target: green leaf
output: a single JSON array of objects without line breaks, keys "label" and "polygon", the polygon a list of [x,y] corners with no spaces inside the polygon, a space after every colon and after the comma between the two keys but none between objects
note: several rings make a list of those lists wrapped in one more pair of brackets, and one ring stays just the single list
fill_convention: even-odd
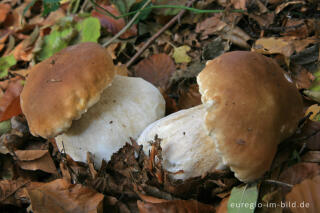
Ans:
[{"label": "green leaf", "polygon": [[80,38],[79,42],[97,42],[99,37],[100,37],[100,28],[101,28],[99,19],[92,17],[90,17],[85,19],[76,25],[76,29],[78,30],[80,34]]},{"label": "green leaf", "polygon": [[3,78],[7,76],[8,75],[8,71],[10,67],[16,64],[17,62],[14,56],[13,55],[9,55],[7,56],[1,57],[0,60],[0,78]]},{"label": "green leaf", "polygon": [[60,5],[60,0],[43,0],[43,5],[44,9],[42,15],[45,16],[46,16],[52,12],[58,9]]},{"label": "green leaf", "polygon": [[75,29],[73,29],[72,25],[71,27],[61,28],[54,26],[52,32],[48,35],[44,37],[43,45],[41,51],[38,53],[37,58],[40,61],[44,60],[49,57],[58,52],[64,48],[68,46],[69,42],[74,38],[77,33]]},{"label": "green leaf", "polygon": [[9,120],[5,121],[0,122],[0,135],[4,134],[10,131],[11,129],[11,121]]},{"label": "green leaf", "polygon": [[255,208],[256,206],[258,195],[258,188],[256,183],[250,185],[248,184],[244,186],[240,187],[234,187],[231,192],[230,198],[228,202],[228,213],[254,213]]}]

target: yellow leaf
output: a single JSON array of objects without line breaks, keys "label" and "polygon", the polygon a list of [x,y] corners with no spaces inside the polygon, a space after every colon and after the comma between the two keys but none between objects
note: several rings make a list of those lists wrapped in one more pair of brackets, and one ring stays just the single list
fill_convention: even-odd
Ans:
[{"label": "yellow leaf", "polygon": [[190,46],[184,45],[176,48],[174,48],[174,50],[173,57],[176,63],[189,63],[191,61],[191,57],[187,55],[187,52],[191,50]]}]

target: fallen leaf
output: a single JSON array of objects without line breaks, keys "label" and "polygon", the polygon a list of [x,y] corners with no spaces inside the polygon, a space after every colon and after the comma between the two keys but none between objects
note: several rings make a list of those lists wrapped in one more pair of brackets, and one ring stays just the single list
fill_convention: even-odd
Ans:
[{"label": "fallen leaf", "polygon": [[18,179],[20,180],[1,180],[0,183],[0,203],[3,205],[7,204],[13,205],[17,205],[17,206],[21,205],[21,201],[16,199],[15,194],[18,190],[25,186],[26,184],[30,182],[31,181],[26,180],[22,180]]},{"label": "fallen leaf", "polygon": [[309,72],[301,66],[299,65],[297,65],[295,66],[300,68],[300,69],[296,75],[293,75],[293,79],[298,89],[307,89],[311,87],[312,83],[315,78],[312,74],[312,73]]},{"label": "fallen leaf", "polygon": [[178,103],[179,109],[187,109],[201,104],[201,95],[199,91],[199,88],[197,84],[191,84],[190,87],[184,90],[183,89],[179,90],[179,95],[180,95]]},{"label": "fallen leaf", "polygon": [[281,174],[279,180],[286,183],[294,185],[299,183],[305,179],[310,178],[312,178],[320,174],[320,165],[319,165],[315,163],[298,163],[284,170]]},{"label": "fallen leaf", "polygon": [[0,3],[0,24],[4,22],[6,18],[8,13],[10,12],[11,8],[9,4]]},{"label": "fallen leaf", "polygon": [[57,171],[54,163],[48,150],[15,150],[15,153],[19,161],[19,165],[22,169],[35,171],[36,170],[40,170],[49,173],[53,174],[57,174]]},{"label": "fallen leaf", "polygon": [[[117,19],[112,18],[108,15],[106,15],[104,11],[98,8],[97,7],[95,11],[94,9],[91,13],[92,16],[97,18],[100,20],[101,26],[107,30],[109,32],[114,35],[118,33],[126,24],[123,18]],[[125,39],[137,35],[137,29],[136,25],[133,25],[130,29],[120,36],[120,38]],[[116,16],[119,16],[120,14],[117,9],[114,5],[109,6],[103,5],[99,5],[102,7],[107,10],[111,13]]]},{"label": "fallen leaf", "polygon": [[0,100],[0,121],[3,121],[8,119],[21,113],[20,103],[19,98],[23,87],[22,83],[20,79],[18,79],[10,82],[4,94]]},{"label": "fallen leaf", "polygon": [[9,55],[7,56],[1,57],[0,60],[0,78],[2,78],[7,77],[9,68],[16,64],[17,62],[14,56],[15,55]]},{"label": "fallen leaf", "polygon": [[283,38],[279,38],[272,37],[268,38],[261,38],[257,40],[256,41],[253,48],[254,50],[255,51],[264,54],[282,54],[286,57],[290,57],[293,53],[295,49],[294,46],[294,45],[291,41]]},{"label": "fallen leaf", "polygon": [[256,206],[256,204],[258,197],[258,187],[256,183],[251,183],[253,184],[248,184],[241,187],[234,187],[231,192],[230,197],[228,201],[228,213],[235,213],[240,212],[253,213]]},{"label": "fallen leaf", "polygon": [[292,37],[297,38],[301,39],[306,38],[309,34],[308,26],[306,24],[304,20],[300,19],[296,19],[292,18],[294,19],[288,19],[288,20],[284,28],[286,30],[280,34],[284,36],[294,36]]},{"label": "fallen leaf", "polygon": [[85,213],[103,213],[103,203],[104,195],[97,192],[92,189],[79,184],[71,184],[63,179],[57,179],[53,181],[40,186],[33,189],[27,189],[28,195],[31,201],[31,208],[33,212],[38,213],[66,213],[70,212]]},{"label": "fallen leaf", "polygon": [[191,61],[191,57],[186,53],[192,49],[188,46],[186,45],[182,45],[184,46],[176,47],[175,46],[174,51],[172,56],[174,59],[176,63],[189,63]]},{"label": "fallen leaf", "polygon": [[217,209],[216,208],[216,213],[228,213],[228,202],[230,198],[230,196],[229,196],[225,198],[220,202],[220,203]]},{"label": "fallen leaf", "polygon": [[80,36],[79,41],[76,42],[97,42],[99,37],[100,37],[100,24],[99,19],[93,17],[89,17],[76,24],[76,29],[80,32]]},{"label": "fallen leaf", "polygon": [[320,187],[320,176],[317,176],[311,179],[307,179],[296,185],[292,188],[291,192],[286,195],[286,203],[290,209],[293,213],[315,213],[319,212],[320,206],[320,193],[319,195]]},{"label": "fallen leaf", "polygon": [[137,64],[134,68],[135,72],[135,76],[140,77],[150,82],[154,85],[165,89],[167,87],[172,74],[175,72],[175,66],[173,61],[168,55],[164,54],[156,54],[144,59]]},{"label": "fallen leaf", "polygon": [[276,10],[275,8],[275,13],[277,14],[279,13],[288,6],[290,5],[301,4],[305,4],[305,1],[301,1],[299,0],[297,1],[292,1],[286,2],[277,6]]},{"label": "fallen leaf", "polygon": [[215,210],[213,206],[205,204],[203,204],[195,200],[171,200],[173,201],[169,201],[160,203],[151,203],[139,201],[137,201],[138,208],[140,213],[164,213],[162,212],[171,213],[207,213],[211,212],[211,213],[215,212]]},{"label": "fallen leaf", "polygon": [[311,150],[320,150],[320,142],[319,144],[320,138],[320,122],[318,121],[307,120],[305,125],[303,127],[301,133],[297,136],[300,138],[302,138],[301,143],[306,144],[306,147]]},{"label": "fallen leaf", "polygon": [[228,16],[228,19],[221,20],[222,16],[218,14],[218,15],[213,16],[204,20],[204,21],[198,23],[196,27],[196,32],[201,34],[201,35],[200,39],[203,40],[207,39],[210,35],[217,35],[221,36],[221,38],[230,42],[238,46],[245,48],[249,48],[247,41],[252,38],[245,32],[242,29],[235,25],[239,15],[237,14],[233,14]]}]

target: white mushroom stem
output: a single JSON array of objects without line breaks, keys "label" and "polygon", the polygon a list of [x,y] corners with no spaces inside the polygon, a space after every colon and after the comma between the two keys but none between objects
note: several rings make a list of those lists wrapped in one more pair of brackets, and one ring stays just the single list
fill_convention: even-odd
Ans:
[{"label": "white mushroom stem", "polygon": [[[207,172],[217,169],[221,169],[224,167],[221,158],[216,152],[216,147],[212,138],[207,135],[204,124],[206,109],[205,105],[200,105],[189,109],[179,111],[161,119],[153,123],[146,128],[139,137],[137,143],[143,145],[144,151],[147,155],[151,147],[149,142],[153,140],[156,134],[161,140],[160,144],[162,149],[163,165],[166,170],[172,173],[178,173],[173,175],[173,178],[178,179],[187,179],[191,177],[201,176]],[[183,173],[179,172],[183,169]]]},{"label": "white mushroom stem", "polygon": [[64,149],[65,152],[71,156],[74,160],[79,161],[86,162],[86,153],[90,151],[93,155],[95,164],[99,167],[102,159],[109,160],[114,152],[118,151],[125,143],[130,141],[130,137],[137,138],[146,126],[158,119],[164,116],[165,108],[165,102],[160,92],[152,85],[146,81],[140,78],[127,77],[121,76],[116,76],[111,86],[104,90],[98,103],[92,107],[83,115],[81,119],[74,121],[70,129],[65,133],[56,137],[56,141],[60,150]]}]

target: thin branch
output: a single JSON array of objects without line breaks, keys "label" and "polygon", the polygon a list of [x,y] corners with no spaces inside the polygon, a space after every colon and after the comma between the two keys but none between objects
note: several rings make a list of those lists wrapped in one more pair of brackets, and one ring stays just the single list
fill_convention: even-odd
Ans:
[{"label": "thin branch", "polygon": [[104,47],[108,46],[110,44],[118,38],[130,28],[136,20],[141,13],[144,8],[152,1],[150,0],[148,0],[134,16],[127,24],[124,28],[120,29],[122,30],[120,31],[114,36],[112,38],[102,45]]},{"label": "thin branch", "polygon": [[[130,67],[134,62],[148,47],[153,41],[157,38],[166,30],[171,26],[178,20],[179,20],[182,15],[186,12],[186,10],[182,10],[164,26],[155,34],[143,45],[141,49],[138,50],[138,51],[126,64],[127,67]],[[195,1],[196,0],[192,0],[188,2],[186,6],[187,7],[191,6]]]}]

